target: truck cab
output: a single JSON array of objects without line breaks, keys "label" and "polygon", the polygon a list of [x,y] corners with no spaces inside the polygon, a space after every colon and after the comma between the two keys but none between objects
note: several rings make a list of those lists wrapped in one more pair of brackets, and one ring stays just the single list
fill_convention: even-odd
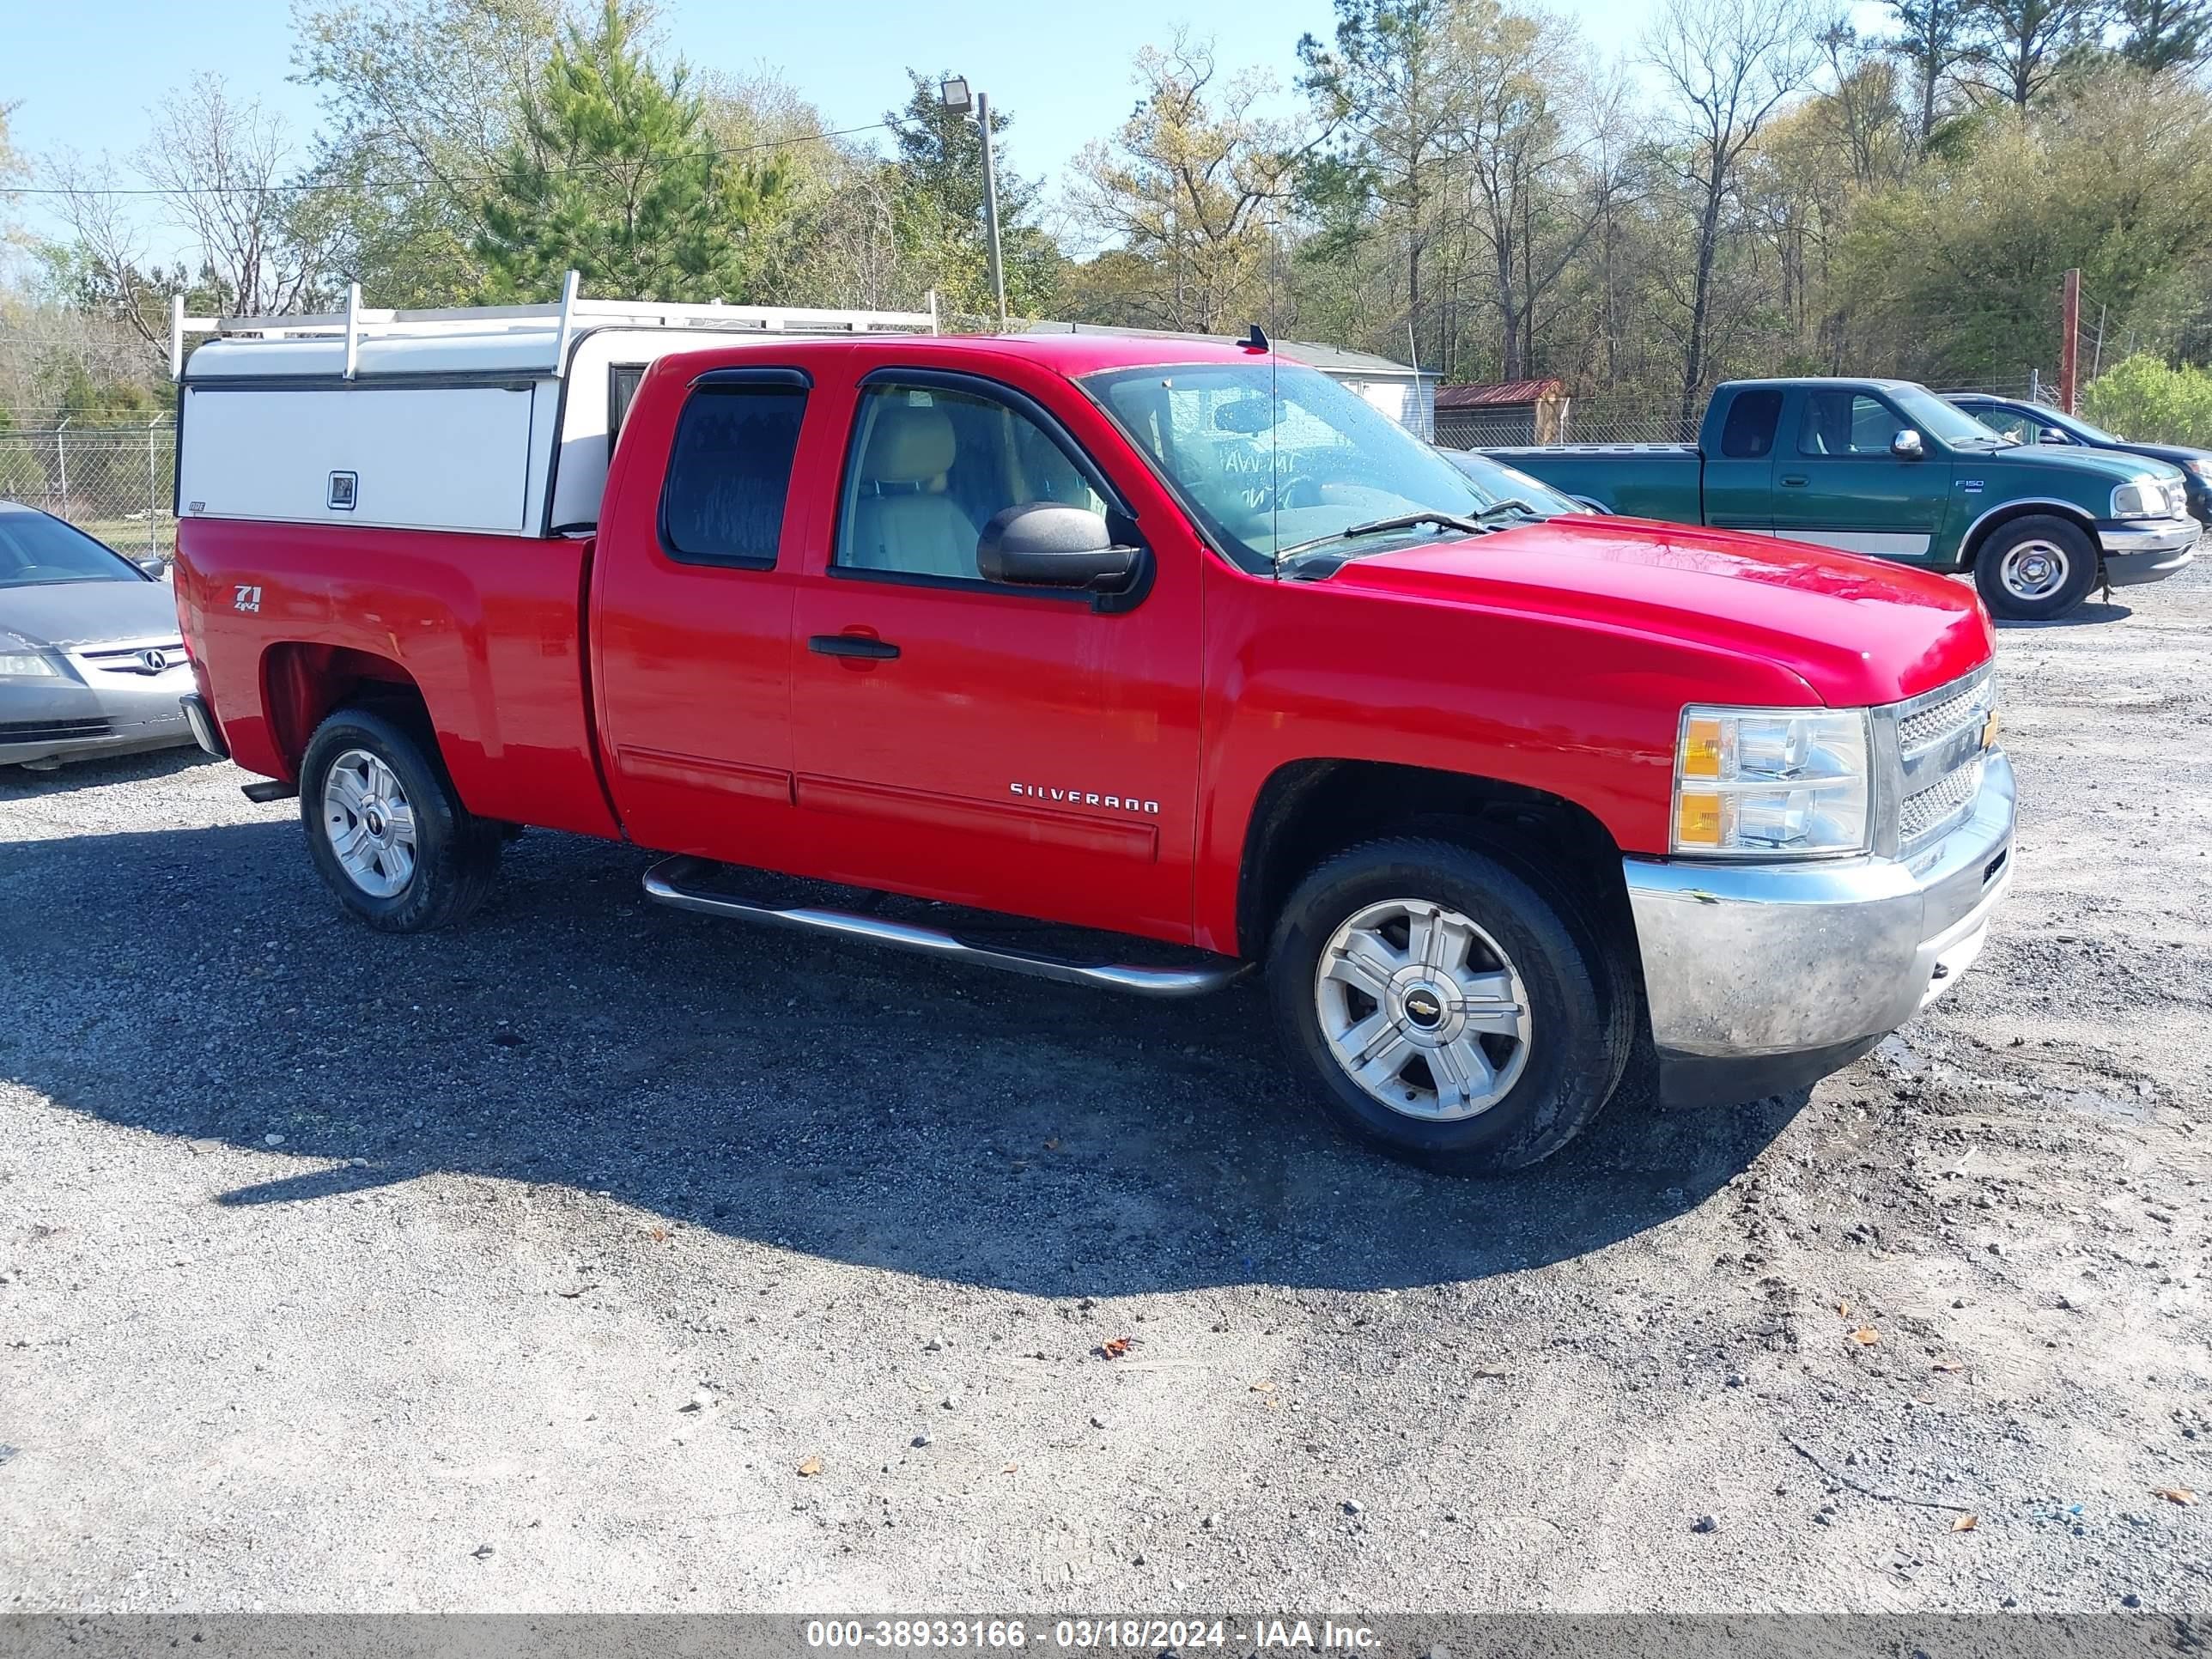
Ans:
[{"label": "truck cab", "polygon": [[[655,356],[629,398],[589,521],[547,527],[532,445],[501,453],[520,528],[424,523],[488,452],[458,435],[439,477],[387,469],[421,412],[384,399],[422,380],[315,382],[337,405],[323,432],[225,412],[264,444],[250,456],[201,426],[201,398],[304,398],[229,365],[271,352],[245,342],[185,383],[185,483],[221,477],[180,525],[178,590],[204,742],[299,799],[307,851],[346,912],[370,927],[409,933],[459,922],[487,890],[507,827],[520,823],[623,840],[655,852],[644,889],[659,903],[1146,996],[1199,994],[1256,972],[1310,1095],[1349,1127],[1397,1154],[1463,1171],[1519,1169],[1565,1146],[1638,1065],[1672,1100],[1729,1103],[1807,1084],[1850,1060],[1953,983],[1979,949],[2009,879],[2014,786],[1996,734],[1991,635],[1972,597],[1933,577],[1771,539],[1562,514],[1487,489],[1343,388],[1266,344],[1108,335],[960,338],[859,329],[729,338]],[[848,902],[777,898],[752,884],[758,873],[837,884]],[[507,343],[520,362],[564,370],[563,347]],[[352,474],[342,503],[298,485]]]}]

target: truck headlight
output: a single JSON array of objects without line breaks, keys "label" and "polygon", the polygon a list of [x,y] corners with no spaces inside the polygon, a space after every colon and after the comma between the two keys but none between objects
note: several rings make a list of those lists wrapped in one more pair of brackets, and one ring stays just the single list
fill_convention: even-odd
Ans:
[{"label": "truck headlight", "polygon": [[2166,516],[2168,510],[2168,496],[2165,480],[2146,475],[2115,487],[2112,501],[2112,516],[2117,520],[2158,518]]},{"label": "truck headlight", "polygon": [[1747,858],[1848,854],[1868,850],[1870,820],[1869,717],[1865,710],[1780,710],[1691,705],[1681,714],[1676,756],[1671,849],[1675,854]]},{"label": "truck headlight", "polygon": [[9,653],[0,654],[0,678],[21,678],[58,677],[59,672],[46,656],[36,653]]}]

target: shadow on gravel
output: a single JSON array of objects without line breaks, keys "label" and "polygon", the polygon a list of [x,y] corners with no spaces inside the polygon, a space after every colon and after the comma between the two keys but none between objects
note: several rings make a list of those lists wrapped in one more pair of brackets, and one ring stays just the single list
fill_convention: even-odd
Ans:
[{"label": "shadow on gravel", "polygon": [[21,798],[99,786],[143,781],[174,775],[198,766],[218,763],[194,744],[128,755],[102,756],[65,761],[53,770],[34,771],[16,764],[0,765],[0,799]]},{"label": "shadow on gravel", "polygon": [[1997,628],[2003,630],[2038,631],[2100,625],[2120,622],[2134,615],[2130,606],[2115,602],[2085,601],[2063,616],[2045,620],[1992,619]]},{"label": "shadow on gravel", "polygon": [[10,964],[15,1014],[0,1030],[0,1072],[89,1115],[179,1139],[207,1138],[312,1162],[295,1173],[222,1194],[222,1206],[318,1202],[441,1170],[604,1194],[670,1221],[859,1264],[1036,1295],[1119,1295],[1254,1281],[1358,1290],[1474,1279],[1598,1250],[1697,1206],[1747,1164],[1805,1103],[1804,1093],[1727,1111],[1670,1114],[1624,1101],[1557,1160],[1498,1183],[1451,1179],[1400,1165],[1338,1139],[1298,1098],[1253,984],[1191,1005],[1152,1004],[665,911],[641,900],[638,851],[544,833],[514,845],[491,902],[463,930],[426,938],[388,939],[342,919],[309,869],[296,823],[273,822],[166,833],[82,837],[0,848],[0,957]]}]

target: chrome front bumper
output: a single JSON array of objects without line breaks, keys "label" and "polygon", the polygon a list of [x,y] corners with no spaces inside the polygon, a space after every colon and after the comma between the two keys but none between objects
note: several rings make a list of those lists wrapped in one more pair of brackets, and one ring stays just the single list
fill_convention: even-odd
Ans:
[{"label": "chrome front bumper", "polygon": [[1955,829],[1908,859],[1870,858],[1742,866],[1629,858],[1623,860],[1666,1100],[1679,1103],[1739,1101],[1809,1083],[1856,1058],[1954,983],[1982,947],[1992,914],[2009,884],[2015,796],[2012,771],[2002,750],[1990,751],[1972,811]]},{"label": "chrome front bumper", "polygon": [[2192,516],[2172,520],[2101,526],[2099,531],[2104,578],[2110,586],[2127,586],[2162,580],[2189,565],[2203,528]]}]

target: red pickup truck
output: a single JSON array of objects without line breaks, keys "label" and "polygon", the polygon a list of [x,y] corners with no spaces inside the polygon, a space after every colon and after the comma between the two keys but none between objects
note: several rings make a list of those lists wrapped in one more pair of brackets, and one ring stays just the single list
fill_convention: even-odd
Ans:
[{"label": "red pickup truck", "polygon": [[[622,373],[623,346],[563,317],[550,358],[457,345],[451,320],[346,317],[323,332],[234,334],[200,348],[184,376],[176,593],[198,688],[186,709],[204,746],[265,777],[258,799],[298,794],[310,856],[345,908],[372,927],[405,933],[459,921],[483,896],[510,825],[538,825],[662,851],[644,881],[654,900],[1143,994],[1203,993],[1256,967],[1311,1093],[1347,1125],[1403,1155],[1467,1171],[1522,1167],[1564,1146],[1640,1062],[1671,1102],[1735,1102],[1807,1084],[1854,1059],[1954,981],[1978,950],[2010,874],[2014,781],[1996,734],[1991,630],[1972,592],[1937,576],[1724,532],[1546,512],[1431,449],[1340,386],[1266,349],[1163,337],[769,334],[657,354]],[[934,902],[913,921],[743,896],[721,878],[743,866]],[[1032,952],[975,910],[1153,942]]]}]

